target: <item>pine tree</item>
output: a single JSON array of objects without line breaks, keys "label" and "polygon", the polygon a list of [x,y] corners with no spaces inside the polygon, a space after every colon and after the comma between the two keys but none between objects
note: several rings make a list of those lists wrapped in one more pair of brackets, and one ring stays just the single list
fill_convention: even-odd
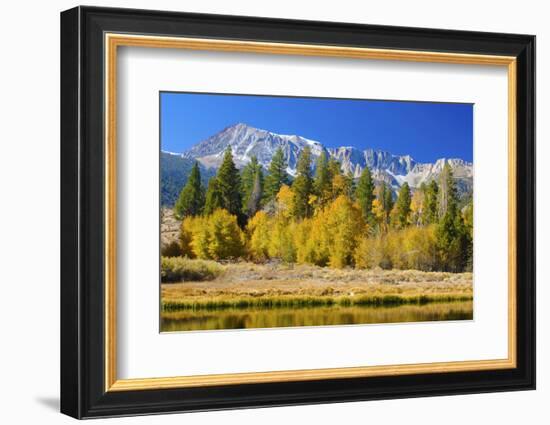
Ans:
[{"label": "pine tree", "polygon": [[436,228],[436,242],[439,258],[439,266],[443,271],[458,272],[462,272],[467,266],[470,254],[468,233],[460,214],[453,214],[451,210],[447,211],[440,220]]},{"label": "pine tree", "polygon": [[216,177],[222,202],[222,208],[226,209],[231,214],[239,217],[241,213],[242,204],[240,190],[240,175],[234,163],[231,148],[228,148],[225,152],[221,166]]},{"label": "pine tree", "polygon": [[268,202],[274,199],[283,185],[289,185],[289,179],[286,170],[287,166],[282,148],[278,147],[273,157],[269,167],[268,174],[265,180],[264,201]]},{"label": "pine tree", "polygon": [[372,205],[374,198],[374,185],[369,167],[365,166],[357,184],[356,192],[356,197],[361,210],[362,215],[364,219],[367,223],[371,223],[373,218]]},{"label": "pine tree", "polygon": [[314,183],[314,188],[315,192],[319,199],[321,207],[326,202],[330,195],[331,181],[326,152],[322,151],[318,158],[316,162],[316,169]]},{"label": "pine tree", "polygon": [[424,220],[425,224],[429,224],[436,223],[438,219],[438,194],[439,190],[437,182],[433,179],[425,188],[425,218]]},{"label": "pine tree", "polygon": [[388,224],[389,222],[390,215],[394,205],[392,191],[390,187],[383,181],[379,189],[379,200],[382,206],[385,216],[385,223]]},{"label": "pine tree", "polygon": [[209,181],[207,190],[204,211],[204,215],[210,215],[217,209],[223,208],[223,202],[217,179],[216,177],[212,177]]},{"label": "pine tree", "polygon": [[458,207],[458,197],[456,187],[451,168],[448,163],[446,163],[440,176],[440,182],[438,192],[438,210],[439,222],[436,229],[436,237],[441,269],[447,271],[456,272],[460,272],[465,270],[471,259],[471,241],[461,213]]},{"label": "pine tree", "polygon": [[468,230],[469,236],[473,238],[473,199],[470,199],[469,201],[463,209],[462,211],[463,219],[465,225],[467,230]]},{"label": "pine tree", "polygon": [[310,197],[313,192],[313,180],[311,176],[311,150],[307,145],[302,151],[298,159],[297,170],[297,176],[292,185],[292,189],[294,193],[294,207],[293,216],[299,219],[311,216],[312,210],[310,202]]},{"label": "pine tree", "polygon": [[472,271],[473,267],[473,227],[474,223],[473,212],[473,199],[470,199],[469,203],[465,206],[462,212],[463,221],[465,230],[467,237],[467,248],[468,252],[466,264],[465,269],[467,271]]},{"label": "pine tree", "polygon": [[195,162],[193,166],[189,177],[184,187],[180,193],[179,197],[175,205],[175,212],[178,217],[183,217],[197,215],[201,213],[204,206],[204,193],[201,184],[200,170],[197,162]]},{"label": "pine tree", "polygon": [[263,186],[264,182],[262,169],[260,164],[259,164],[256,156],[252,156],[250,161],[243,169],[241,173],[241,192],[243,203],[243,210],[246,211],[253,188],[255,183],[256,175],[258,175],[260,180],[259,183],[261,192],[263,192]]},{"label": "pine tree", "polygon": [[438,192],[438,216],[440,219],[445,215],[447,211],[451,211],[451,214],[454,218],[458,204],[458,199],[455,182],[451,168],[448,162],[446,161],[439,179],[440,180]]},{"label": "pine tree", "polygon": [[409,186],[406,181],[400,188],[398,196],[396,205],[397,213],[397,224],[399,228],[403,228],[407,226],[409,222],[409,218],[411,211],[411,194]]},{"label": "pine tree", "polygon": [[356,184],[355,180],[354,175],[351,171],[351,170],[346,173],[345,179],[346,178],[348,190],[348,194],[349,198],[353,201],[355,200]]},{"label": "pine tree", "polygon": [[328,162],[327,166],[329,171],[330,178],[331,182],[333,178],[338,175],[342,174],[340,161],[335,160],[337,159],[331,157]]},{"label": "pine tree", "polygon": [[260,208],[262,196],[262,172],[259,168],[254,175],[254,182],[250,193],[248,197],[246,208],[246,213],[248,217],[253,217]]}]

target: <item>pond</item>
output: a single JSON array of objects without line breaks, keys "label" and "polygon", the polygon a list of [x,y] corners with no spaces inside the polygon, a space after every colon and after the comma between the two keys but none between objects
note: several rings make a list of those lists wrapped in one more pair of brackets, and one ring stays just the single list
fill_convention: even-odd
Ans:
[{"label": "pond", "polygon": [[163,312],[161,318],[161,332],[212,330],[310,326],[346,325],[359,324],[410,322],[458,320],[473,320],[473,301],[463,301],[445,303],[432,303],[420,305],[405,305],[390,307],[357,306],[347,307],[334,306],[328,307],[286,308],[258,308],[195,310],[185,310],[177,312]]}]

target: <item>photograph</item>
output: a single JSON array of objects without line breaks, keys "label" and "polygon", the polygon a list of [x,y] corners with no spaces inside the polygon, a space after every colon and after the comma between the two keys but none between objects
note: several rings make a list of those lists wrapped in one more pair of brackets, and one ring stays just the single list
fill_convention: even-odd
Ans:
[{"label": "photograph", "polygon": [[473,320],[473,104],[171,92],[160,92],[160,300],[161,332],[461,320]]},{"label": "photograph", "polygon": [[[23,168],[17,160],[28,143],[15,143],[9,173],[19,194],[56,200],[45,189],[49,172],[59,198],[46,216],[15,196],[14,218],[5,221],[14,233],[13,249],[36,241],[59,242],[58,262],[53,248],[33,259],[34,270],[58,272],[60,290],[34,284],[29,316],[8,308],[6,317],[30,320],[27,326],[8,326],[21,341],[20,329],[34,329],[36,317],[47,319],[30,343],[46,347],[45,340],[59,343],[38,365],[35,417],[43,417],[46,409],[79,419],[168,414],[212,411],[217,423],[221,410],[254,409],[234,416],[239,423],[276,407],[292,408],[292,423],[302,407],[310,420],[316,405],[335,403],[345,409],[368,402],[368,418],[387,419],[387,406],[408,399],[412,409],[395,409],[397,423],[417,416],[425,422],[426,396],[431,407],[454,396],[462,408],[440,404],[435,419],[458,411],[457,424],[479,406],[511,423],[539,416],[543,396],[537,387],[537,288],[537,243],[536,217],[536,181],[536,48],[544,19],[528,7],[499,10],[499,20],[490,19],[493,7],[474,15],[459,8],[431,20],[398,6],[379,16],[369,8],[335,6],[328,15],[291,1],[286,9],[280,3],[264,17],[249,8],[190,7],[185,11],[79,5],[62,11],[49,32],[36,22],[45,42],[52,35],[51,49],[42,46],[30,55],[16,55],[24,64],[14,68],[34,89],[33,101],[50,105],[58,88],[60,108],[43,108],[29,121],[29,103],[15,83],[13,109],[24,111],[8,140],[37,140],[26,159],[37,163]],[[43,67],[47,78],[29,78],[21,69],[58,57],[57,67]],[[29,257],[19,255],[23,261],[6,267],[16,288]],[[31,412],[28,396],[13,403],[13,416]],[[528,404],[502,402],[514,390]],[[51,149],[48,128],[60,138],[60,149]],[[518,16],[522,11],[539,20],[526,26]],[[23,237],[21,223],[36,223],[29,237]],[[21,178],[28,180],[31,189],[22,191]],[[20,388],[17,372],[10,387]],[[3,297],[17,301],[20,293]]]}]

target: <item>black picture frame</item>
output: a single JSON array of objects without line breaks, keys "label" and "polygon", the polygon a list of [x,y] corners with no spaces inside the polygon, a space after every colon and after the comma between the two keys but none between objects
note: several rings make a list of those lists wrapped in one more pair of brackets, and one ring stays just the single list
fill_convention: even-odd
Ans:
[{"label": "black picture frame", "polygon": [[[78,7],[61,12],[61,412],[76,418],[81,418],[306,404],[535,389],[535,37],[530,35],[504,34],[260,18],[90,7]],[[104,36],[106,32],[145,34],[340,46],[513,56],[517,58],[517,366],[512,369],[304,381],[112,392],[105,392],[104,291],[104,186],[105,171],[104,156]]]}]

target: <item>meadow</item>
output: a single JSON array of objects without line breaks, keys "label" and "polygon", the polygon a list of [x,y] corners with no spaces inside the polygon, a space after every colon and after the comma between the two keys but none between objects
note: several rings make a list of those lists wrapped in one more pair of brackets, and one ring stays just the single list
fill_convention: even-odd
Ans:
[{"label": "meadow", "polygon": [[463,320],[472,318],[472,302],[473,298],[472,273],[425,272],[414,270],[384,270],[380,269],[360,270],[350,268],[336,269],[311,265],[276,262],[257,264],[248,262],[222,263],[212,261],[180,258],[164,260],[179,264],[180,270],[187,270],[181,275],[188,277],[185,281],[161,284],[161,305],[162,330],[190,330],[342,324],[399,322],[433,320]]}]

